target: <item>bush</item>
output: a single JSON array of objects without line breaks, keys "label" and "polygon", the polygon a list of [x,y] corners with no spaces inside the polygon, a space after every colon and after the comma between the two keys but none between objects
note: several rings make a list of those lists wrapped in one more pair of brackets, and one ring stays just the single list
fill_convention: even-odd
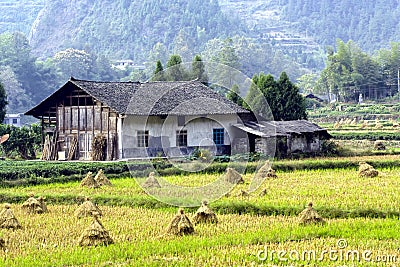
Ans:
[{"label": "bush", "polygon": [[323,140],[321,146],[321,154],[325,156],[335,156],[339,155],[339,145],[334,142],[335,141],[329,140]]}]

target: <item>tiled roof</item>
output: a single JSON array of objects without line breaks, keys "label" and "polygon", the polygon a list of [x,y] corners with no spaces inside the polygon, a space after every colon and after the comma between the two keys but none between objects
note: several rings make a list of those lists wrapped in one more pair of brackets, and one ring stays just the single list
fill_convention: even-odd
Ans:
[{"label": "tiled roof", "polygon": [[235,124],[234,126],[247,132],[261,137],[272,137],[285,136],[293,134],[297,134],[299,135],[307,133],[315,133],[319,132],[329,137],[330,136],[326,129],[323,128],[314,123],[304,120],[280,121],[266,121],[262,120],[257,122],[253,121],[249,121],[242,124]]},{"label": "tiled roof", "polygon": [[28,115],[41,116],[38,113],[51,103],[54,104],[59,96],[63,96],[58,92],[69,88],[78,87],[99,101],[121,114],[144,115],[196,115],[219,114],[230,114],[247,113],[249,112],[198,81],[176,82],[148,82],[144,83],[136,82],[103,82],[79,80],[71,78],[66,84],[38,105],[26,113]]}]

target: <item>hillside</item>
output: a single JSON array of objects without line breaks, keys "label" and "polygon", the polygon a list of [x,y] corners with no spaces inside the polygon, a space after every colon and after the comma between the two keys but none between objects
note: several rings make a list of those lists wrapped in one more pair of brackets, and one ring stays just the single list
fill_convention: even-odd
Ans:
[{"label": "hillside", "polygon": [[210,39],[222,36],[228,36],[232,34],[241,34],[244,29],[241,25],[222,13],[217,1],[187,0],[164,1],[160,0],[82,0],[73,0],[69,1],[56,0],[48,1],[33,24],[29,37],[30,42],[34,52],[41,56],[51,56],[57,51],[70,47],[81,49],[90,48],[93,52],[115,58],[129,58],[139,62],[147,57],[148,53],[157,42],[165,44],[169,50],[173,49],[177,42],[184,41],[190,50],[197,52]]},{"label": "hillside", "polygon": [[350,0],[342,1],[320,0],[282,0],[278,1],[266,0],[220,0],[221,7],[225,13],[238,13],[242,19],[247,22],[253,36],[269,36],[279,43],[306,47],[317,45],[323,47],[327,45],[335,45],[337,37],[346,42],[352,40],[359,44],[362,49],[370,52],[389,46],[390,41],[398,41],[400,37],[400,23],[399,19],[400,11],[400,2],[396,0],[372,0],[360,1]]},{"label": "hillside", "polygon": [[270,0],[176,0],[172,1],[150,0],[115,0],[70,0],[0,0],[0,32],[11,31],[20,31],[29,36],[33,52],[40,57],[52,56],[56,52],[68,47],[81,48],[89,48],[94,52],[117,58],[129,58],[139,62],[144,58],[157,42],[164,43],[171,52],[175,43],[185,38],[189,49],[196,53],[200,52],[207,41],[214,38],[232,36],[237,34],[258,39],[263,42],[267,41],[284,48],[292,58],[301,57],[300,53],[314,53],[328,45],[335,45],[336,39],[340,38],[345,42],[351,39],[360,45],[362,49],[370,52],[388,46],[389,42],[399,40],[400,36],[399,18],[400,12],[400,4],[397,0],[362,1],[348,0],[337,3],[327,0],[301,0],[297,1],[287,0],[274,1]]},{"label": "hillside", "polygon": [[0,0],[0,33],[7,32],[11,32],[18,31],[23,33],[28,34],[31,28],[32,23],[33,23],[41,9],[44,7],[44,2],[47,0]]}]

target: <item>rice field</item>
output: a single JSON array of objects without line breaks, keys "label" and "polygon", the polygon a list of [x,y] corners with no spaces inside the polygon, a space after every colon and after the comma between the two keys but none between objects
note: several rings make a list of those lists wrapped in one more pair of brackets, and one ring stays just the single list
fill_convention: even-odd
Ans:
[{"label": "rice field", "polygon": [[[345,210],[364,209],[373,209],[385,212],[400,211],[400,167],[391,169],[380,169],[379,177],[369,178],[359,177],[357,170],[349,169],[305,170],[282,172],[277,172],[278,179],[266,179],[259,188],[246,197],[240,196],[241,190],[249,191],[250,182],[254,175],[248,174],[244,176],[245,183],[237,185],[228,196],[222,197],[214,203],[238,201],[258,205],[263,205],[279,207],[304,207],[309,201],[313,202],[316,208],[320,207]],[[112,179],[113,187],[104,186],[97,189],[91,189],[79,186],[79,182],[12,188],[0,188],[0,195],[17,196],[24,197],[32,193],[50,198],[62,197],[74,200],[82,199],[86,196],[103,198],[128,200],[134,198],[153,199],[140,188],[136,179],[130,178]],[[193,174],[189,175],[169,176],[163,178],[168,183],[188,187],[200,187],[221,178],[221,175],[211,174]],[[260,197],[259,193],[265,189],[267,195]]]},{"label": "rice field", "polygon": [[[400,225],[398,216],[375,219],[366,217],[350,218],[328,218],[325,225],[299,226],[297,216],[263,216],[231,212],[217,213],[219,224],[195,225],[195,235],[181,237],[166,235],[165,231],[177,208],[158,208],[152,209],[129,205],[129,199],[152,200],[139,186],[134,178],[111,179],[113,186],[94,189],[80,187],[78,182],[13,188],[0,188],[0,195],[7,195],[11,200],[15,197],[11,207],[22,226],[20,230],[0,229],[0,237],[6,241],[6,250],[0,250],[0,266],[397,266],[400,262]],[[253,174],[244,175],[245,183],[237,186],[227,195],[210,204],[210,207],[234,203],[245,205],[283,207],[293,207],[300,210],[309,202],[313,202],[316,209],[367,210],[400,212],[400,168],[379,169],[379,177],[369,178],[358,177],[357,170],[347,169],[309,170],[277,172],[278,178],[265,180],[259,188],[248,196],[242,196],[240,192],[248,190]],[[90,248],[78,247],[78,238],[91,222],[91,218],[77,219],[73,213],[86,195],[93,199],[102,198],[104,202],[99,206],[103,214],[100,220],[113,239],[115,244]],[[192,174],[162,177],[170,183],[181,186],[192,187],[204,186],[220,178],[220,175]],[[41,214],[25,214],[18,199],[27,197],[30,193],[47,197],[49,213]],[[69,199],[68,204],[55,204],[57,199]],[[195,209],[186,209],[186,214],[190,217],[194,216]],[[114,205],[115,199],[125,200]],[[266,195],[258,196],[265,189]]]},{"label": "rice field", "polygon": [[[1,230],[0,234],[7,244],[7,250],[0,252],[2,266],[172,266],[249,266],[263,264],[267,266],[288,264],[312,266],[332,266],[338,264],[368,264],[367,259],[339,258],[329,258],[327,254],[320,260],[323,250],[335,250],[344,253],[357,250],[360,254],[371,250],[370,260],[375,260],[377,256],[386,255],[397,261],[400,254],[398,243],[400,236],[400,225],[397,219],[368,219],[362,218],[352,219],[329,220],[325,226],[298,226],[297,217],[234,215],[219,215],[219,224],[202,225],[196,226],[194,235],[179,237],[165,235],[165,230],[174,215],[172,212],[139,208],[99,206],[103,213],[102,224],[109,232],[115,243],[106,247],[82,248],[78,246],[77,241],[82,232],[90,224],[91,218],[76,219],[73,214],[78,205],[48,205],[49,213],[44,214],[28,215],[21,210],[20,205],[13,204],[11,208],[23,227],[21,230]],[[316,252],[319,257],[302,259],[302,253]],[[287,251],[287,255],[276,256],[272,251]],[[339,242],[347,242],[346,248]],[[190,218],[194,213],[188,213]],[[379,266],[375,262],[373,266]]]}]

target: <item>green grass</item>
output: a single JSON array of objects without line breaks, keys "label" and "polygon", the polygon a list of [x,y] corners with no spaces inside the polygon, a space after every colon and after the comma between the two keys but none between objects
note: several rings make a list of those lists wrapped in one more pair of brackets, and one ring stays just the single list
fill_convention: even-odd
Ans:
[{"label": "green grass", "polygon": [[[278,179],[266,179],[262,185],[247,197],[239,196],[240,190],[249,191],[249,187],[253,174],[244,175],[245,184],[236,186],[229,196],[221,198],[210,204],[221,213],[244,213],[264,215],[297,215],[308,202],[313,202],[316,209],[323,215],[330,218],[367,217],[377,217],[398,216],[400,212],[398,205],[400,201],[400,167],[391,168],[380,169],[380,176],[373,178],[365,178],[359,177],[356,169],[305,170],[278,172]],[[168,208],[168,205],[158,201],[145,193],[138,185],[137,181],[133,178],[111,179],[114,187],[103,187],[96,189],[83,188],[79,186],[79,182],[61,183],[23,187],[5,188],[0,188],[0,195],[3,202],[21,203],[30,193],[45,196],[49,203],[68,204],[74,204],[88,195],[98,203],[107,205],[128,206],[132,207],[145,206],[151,208]],[[172,184],[191,187],[198,187],[212,182],[221,177],[217,174],[194,174],[190,175],[179,175],[162,177]],[[260,197],[259,193],[264,189],[268,192],[265,196]]]},{"label": "green grass", "polygon": [[[338,240],[345,239],[348,244],[347,250],[370,250],[376,255],[390,255],[398,253],[398,241],[400,237],[400,226],[397,219],[340,219],[328,220],[327,224],[322,226],[299,226],[296,217],[277,216],[219,215],[219,223],[215,225],[203,225],[195,226],[195,235],[180,237],[162,235],[174,214],[168,211],[121,207],[100,207],[104,213],[102,220],[104,226],[110,233],[116,244],[105,247],[87,248],[78,248],[76,240],[89,223],[89,219],[76,219],[72,214],[76,206],[49,206],[50,214],[27,216],[17,207],[13,207],[24,228],[17,231],[1,230],[1,235],[8,240],[9,250],[0,260],[1,266],[172,266],[231,266],[259,264],[287,264],[276,259],[260,261],[257,256],[259,250],[298,250],[299,252],[313,250],[318,251],[336,249]],[[322,261],[312,261],[309,263],[321,266],[332,266],[333,262],[326,258]],[[295,265],[308,263],[300,261],[290,261]],[[345,261],[337,261],[336,263],[346,264]]]},{"label": "green grass", "polygon": [[[374,255],[399,255],[400,226],[399,222],[400,212],[400,168],[393,156],[329,160],[278,161],[275,166],[283,166],[277,172],[278,178],[265,180],[261,187],[246,197],[239,196],[240,190],[248,190],[253,174],[249,173],[244,176],[245,183],[234,188],[229,194],[211,203],[210,207],[217,213],[219,221],[217,225],[197,225],[193,236],[176,237],[163,235],[177,208],[160,202],[145,193],[134,178],[124,176],[112,178],[113,186],[95,189],[81,188],[78,181],[70,182],[0,188],[0,202],[12,202],[12,209],[24,228],[16,231],[0,229],[0,237],[6,240],[7,251],[0,251],[0,266],[254,266],[285,266],[289,265],[300,266],[392,266],[387,263],[377,263],[330,260],[326,256],[323,261],[316,260],[308,261],[296,260],[282,261],[275,255],[263,261],[256,256],[261,251],[310,251],[337,250],[338,239],[346,239],[348,246],[342,251],[355,250],[362,252],[368,250]],[[90,223],[90,218],[77,220],[72,213],[85,196],[90,196],[100,207],[103,212],[102,222],[116,243],[107,247],[83,248],[77,247],[77,240],[82,232]],[[162,178],[173,184],[189,187],[205,186],[219,178],[220,174],[205,174],[193,173],[189,175],[169,175]],[[46,196],[49,210],[49,214],[27,215],[21,210],[20,206],[30,193]],[[318,226],[299,226],[297,215],[310,200],[321,216],[327,220],[327,224]],[[379,177],[369,178],[357,177],[357,161],[369,161],[381,171]],[[319,168],[330,164],[345,167],[331,169]],[[194,213],[195,208],[185,209],[190,218]],[[262,197],[258,194],[264,189],[268,193]]]}]

